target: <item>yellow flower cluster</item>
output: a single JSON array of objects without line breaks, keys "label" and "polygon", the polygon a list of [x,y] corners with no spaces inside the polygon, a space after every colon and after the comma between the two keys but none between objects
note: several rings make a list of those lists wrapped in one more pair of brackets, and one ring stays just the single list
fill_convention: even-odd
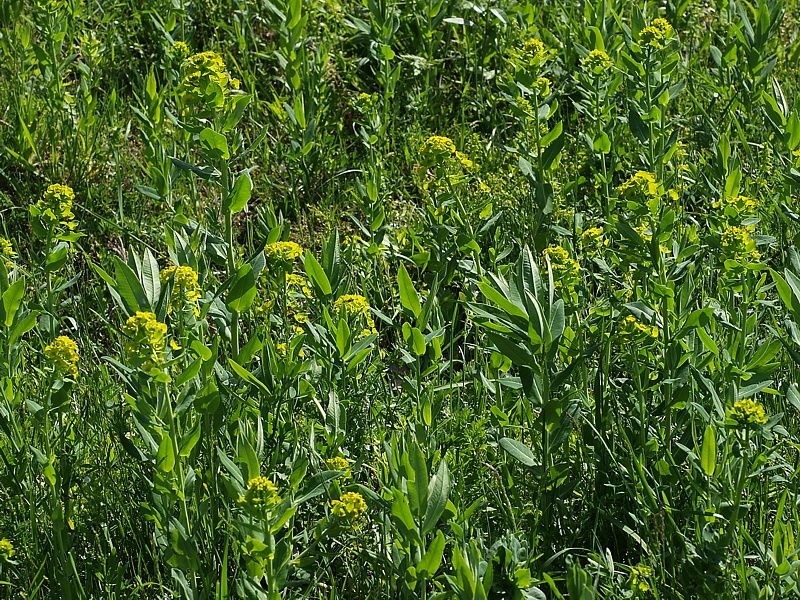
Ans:
[{"label": "yellow flower cluster", "polygon": [[331,511],[334,516],[343,521],[353,523],[360,519],[366,513],[367,505],[362,495],[356,492],[346,492],[341,495],[339,499],[330,501]]},{"label": "yellow flower cluster", "polygon": [[135,365],[147,370],[162,362],[164,349],[166,344],[167,325],[158,321],[156,316],[151,312],[137,311],[135,315],[131,316],[122,328],[122,332],[126,337],[124,344],[124,348],[129,358]]},{"label": "yellow flower cluster", "polygon": [[755,199],[741,194],[736,196],[728,196],[718,200],[713,204],[714,208],[721,208],[727,213],[732,213],[732,216],[746,215],[755,213],[759,207],[759,202]]},{"label": "yellow flower cluster", "polygon": [[239,81],[231,76],[227,71],[223,58],[218,53],[211,51],[205,51],[191,56],[184,63],[184,77],[181,85],[184,98],[187,102],[192,103],[210,104],[214,107],[219,107],[224,103],[224,99],[230,92],[239,88]]},{"label": "yellow flower cluster", "polygon": [[526,40],[516,54],[516,57],[521,64],[528,68],[535,68],[540,66],[548,60],[550,53],[543,42],[537,38],[531,38]]},{"label": "yellow flower cluster", "polygon": [[280,504],[281,500],[277,486],[269,479],[263,476],[258,476],[249,480],[246,492],[240,499],[240,503],[245,504],[251,507],[261,507],[265,508]]},{"label": "yellow flower cluster", "polygon": [[720,242],[723,252],[728,257],[738,261],[759,261],[761,256],[751,235],[751,227],[728,226],[722,233]]},{"label": "yellow flower cluster", "polygon": [[532,87],[539,97],[543,98],[547,97],[550,93],[551,89],[551,79],[542,76],[537,78],[534,82]]},{"label": "yellow flower cluster", "polygon": [[346,479],[350,477],[351,475],[350,463],[347,459],[341,456],[334,456],[336,457],[329,458],[326,462],[327,467],[332,470],[336,470],[344,472],[342,477]]},{"label": "yellow flower cluster", "polygon": [[647,580],[652,578],[654,575],[654,570],[648,566],[641,564],[635,567],[631,567],[630,580],[630,589],[635,592],[645,593],[651,591],[651,585]]},{"label": "yellow flower cluster", "polygon": [[312,294],[311,290],[305,277],[297,274],[286,274],[286,285],[289,290],[299,290],[305,298],[310,298]]},{"label": "yellow flower cluster", "polygon": [[595,226],[585,229],[581,234],[581,240],[585,248],[592,250],[596,250],[604,246],[608,246],[608,240],[604,236],[604,231],[602,227]]},{"label": "yellow flower cluster", "polygon": [[50,344],[45,347],[44,352],[46,357],[55,371],[75,377],[78,375],[78,371],[77,364],[79,360],[79,356],[77,342],[66,336],[59,336]]},{"label": "yellow flower cluster", "polygon": [[637,171],[634,175],[620,185],[617,189],[621,198],[631,201],[640,203],[649,201],[660,196],[661,194],[660,186],[653,173],[642,171]]},{"label": "yellow flower cluster", "polygon": [[266,245],[264,251],[267,258],[276,262],[282,263],[284,265],[291,263],[303,255],[303,248],[298,244],[291,241],[277,241]]},{"label": "yellow flower cluster", "polygon": [[669,22],[662,18],[657,18],[652,21],[650,25],[641,30],[639,36],[639,44],[648,46],[654,49],[660,49],[664,47],[673,34],[673,28]]},{"label": "yellow flower cluster", "polygon": [[605,51],[598,49],[594,49],[589,52],[587,56],[582,59],[581,66],[585,69],[597,75],[609,70],[614,66],[614,62]]},{"label": "yellow flower cluster", "polygon": [[575,283],[580,273],[580,265],[575,259],[571,258],[567,250],[560,246],[550,246],[543,251],[543,256],[549,259],[556,285],[563,282],[569,285]]},{"label": "yellow flower cluster", "polygon": [[743,426],[754,425],[762,425],[767,423],[767,418],[764,407],[751,399],[743,399],[735,402],[731,410],[731,416],[738,424]]},{"label": "yellow flower cluster", "polygon": [[2,538],[0,541],[0,559],[5,561],[9,561],[15,554],[15,550],[11,541],[6,538]]},{"label": "yellow flower cluster", "polygon": [[172,45],[172,51],[175,56],[181,60],[184,60],[190,56],[191,50],[189,46],[186,42],[182,41],[175,41]]},{"label": "yellow flower cluster", "polygon": [[12,269],[14,265],[14,260],[17,255],[11,243],[7,238],[0,236],[0,259],[2,259],[5,266],[8,270]]},{"label": "yellow flower cluster", "polygon": [[456,148],[454,142],[449,138],[444,136],[434,135],[427,138],[422,144],[419,149],[420,160],[421,164],[432,167],[441,165],[448,159],[452,157],[456,154]]},{"label": "yellow flower cluster", "polygon": [[202,295],[198,281],[198,274],[192,267],[172,265],[163,269],[160,273],[160,280],[163,285],[173,279],[173,287],[169,307],[170,311],[175,310],[179,311],[188,306],[192,307],[195,314],[200,314],[196,304]]},{"label": "yellow flower cluster", "polygon": [[346,294],[339,297],[334,303],[334,310],[337,312],[344,310],[348,317],[355,318],[362,317],[367,326],[362,330],[362,335],[368,335],[375,332],[374,320],[372,317],[369,302],[364,296],[353,294]]},{"label": "yellow flower cluster", "polygon": [[39,222],[42,228],[51,232],[55,231],[59,226],[69,230],[73,230],[77,225],[73,211],[72,211],[75,195],[71,187],[60,184],[52,184],[47,188],[42,197],[31,209],[31,213]]},{"label": "yellow flower cluster", "polygon": [[622,319],[619,325],[620,333],[623,336],[632,336],[642,334],[652,338],[658,338],[659,334],[659,328],[655,325],[649,325],[640,321],[634,315],[628,315]]}]

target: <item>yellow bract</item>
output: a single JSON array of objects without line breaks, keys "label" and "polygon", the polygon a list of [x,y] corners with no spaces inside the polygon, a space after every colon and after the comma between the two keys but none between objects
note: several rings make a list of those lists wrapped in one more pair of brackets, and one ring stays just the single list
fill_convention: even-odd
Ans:
[{"label": "yellow bract", "polygon": [[303,248],[298,244],[291,241],[279,241],[268,244],[265,248],[264,251],[267,258],[277,262],[290,263],[303,255]]},{"label": "yellow bract", "polygon": [[59,336],[50,344],[45,347],[44,353],[54,370],[60,373],[76,377],[78,373],[77,364],[79,360],[78,347],[76,342],[67,336]]},{"label": "yellow bract", "polygon": [[125,336],[124,347],[129,358],[135,365],[147,370],[162,362],[166,343],[167,325],[158,321],[155,315],[151,312],[137,311],[135,315],[131,316],[121,330]]},{"label": "yellow bract", "polygon": [[743,426],[752,425],[761,425],[766,424],[768,420],[763,406],[751,399],[743,399],[735,402],[731,410],[731,416],[738,424]]},{"label": "yellow bract", "polygon": [[365,500],[361,494],[354,492],[346,492],[341,495],[339,499],[331,501],[331,511],[334,516],[343,521],[353,523],[358,520],[366,513],[367,507]]},{"label": "yellow bract", "polygon": [[252,507],[268,507],[280,504],[281,500],[277,486],[269,479],[263,476],[258,476],[249,480],[247,489],[244,495],[240,499],[240,503],[248,505]]}]

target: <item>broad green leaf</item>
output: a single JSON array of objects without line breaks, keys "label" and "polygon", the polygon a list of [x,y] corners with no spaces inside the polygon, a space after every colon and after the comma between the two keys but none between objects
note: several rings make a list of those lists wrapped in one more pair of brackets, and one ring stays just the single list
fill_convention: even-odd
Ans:
[{"label": "broad green leaf", "polygon": [[217,159],[228,160],[230,157],[227,141],[224,135],[217,132],[210,128],[206,127],[200,132],[199,137],[202,145],[207,154],[210,158]]},{"label": "broad green leaf", "polygon": [[242,313],[249,309],[253,302],[257,292],[255,275],[251,264],[244,264],[238,271],[234,283],[228,292],[226,305],[230,310]]},{"label": "broad green leaf", "polygon": [[244,171],[238,176],[230,193],[225,202],[223,209],[228,211],[233,214],[237,214],[244,208],[251,197],[253,186],[252,180],[248,172]]},{"label": "broad green leaf", "polygon": [[446,538],[440,529],[434,539],[430,544],[426,552],[416,567],[418,575],[423,578],[430,578],[435,574],[440,567],[446,543]]},{"label": "broad green leaf", "polygon": [[324,296],[329,296],[332,292],[332,288],[328,277],[320,264],[310,251],[307,251],[304,260],[304,268],[313,286],[317,292]]},{"label": "broad green leaf", "polygon": [[535,466],[538,464],[530,448],[521,442],[512,438],[504,437],[499,442],[500,446],[509,454],[524,465],[531,467]]},{"label": "broad green leaf", "polygon": [[715,432],[713,426],[710,424],[706,426],[703,438],[701,453],[701,465],[702,469],[707,476],[711,477],[714,473],[716,465],[716,441]]},{"label": "broad green leaf", "polygon": [[438,471],[431,480],[429,484],[426,513],[422,529],[424,535],[431,532],[436,526],[447,504],[450,491],[450,476],[446,461],[442,458]]},{"label": "broad green leaf", "polygon": [[422,310],[418,295],[411,279],[404,265],[400,264],[398,271],[398,283],[401,305],[418,319]]},{"label": "broad green leaf", "polygon": [[11,326],[24,296],[25,282],[25,278],[20,278],[6,289],[2,296],[2,300],[4,316],[4,323],[7,328]]}]

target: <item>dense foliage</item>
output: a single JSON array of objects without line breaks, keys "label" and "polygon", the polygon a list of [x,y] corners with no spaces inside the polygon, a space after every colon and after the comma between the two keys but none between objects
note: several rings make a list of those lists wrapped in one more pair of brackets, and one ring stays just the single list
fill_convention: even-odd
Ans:
[{"label": "dense foliage", "polygon": [[800,561],[795,535],[800,509],[800,253],[800,76],[800,6],[796,0],[589,0],[538,2],[506,0],[1,0],[0,7],[0,575],[0,598],[594,599],[787,598],[800,594]]}]

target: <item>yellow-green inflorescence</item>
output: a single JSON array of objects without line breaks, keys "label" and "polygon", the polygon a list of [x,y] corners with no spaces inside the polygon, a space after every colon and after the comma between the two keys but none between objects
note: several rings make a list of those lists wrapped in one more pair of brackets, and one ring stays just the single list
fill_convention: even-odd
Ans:
[{"label": "yellow-green inflorescence", "polygon": [[651,591],[652,588],[650,582],[654,575],[654,570],[650,566],[640,564],[639,565],[631,568],[630,578],[629,582],[631,590],[635,592],[644,593]]},{"label": "yellow-green inflorescence", "polygon": [[295,242],[291,241],[279,241],[270,243],[265,246],[264,253],[268,260],[286,266],[292,263],[303,255],[303,248]]},{"label": "yellow-green inflorescence", "polygon": [[2,538],[0,541],[0,560],[7,561],[11,560],[16,553],[13,545],[11,541],[6,538]]},{"label": "yellow-green inflorescence", "polygon": [[752,228],[748,227],[733,226],[729,226],[721,234],[720,244],[725,257],[733,259],[737,261],[752,262],[760,261],[761,255],[757,248],[756,242],[751,235]]},{"label": "yellow-green inflorescence", "polygon": [[7,270],[11,270],[15,265],[15,259],[17,254],[13,247],[12,243],[7,238],[0,236],[0,260],[2,260]]},{"label": "yellow-green inflorescence", "polygon": [[160,274],[160,280],[163,285],[173,279],[173,287],[169,307],[169,311],[176,310],[180,311],[188,306],[198,315],[197,302],[201,296],[201,291],[198,280],[198,274],[192,267],[186,266],[176,266],[172,265],[163,269]]},{"label": "yellow-green inflorescence", "polygon": [[588,71],[596,75],[599,75],[609,70],[614,66],[614,62],[605,51],[599,49],[595,49],[590,51],[586,57],[585,56],[581,62],[581,66]]},{"label": "yellow-green inflorescence", "polygon": [[226,97],[233,91],[238,90],[239,86],[239,81],[231,76],[226,69],[224,61],[221,55],[212,51],[206,51],[190,56],[183,64],[184,75],[181,88],[184,101],[189,104],[196,104],[211,108],[218,108],[223,105]]},{"label": "yellow-green inflorescence", "polygon": [[643,335],[652,338],[658,338],[659,334],[659,328],[655,325],[649,325],[640,321],[634,315],[628,315],[619,322],[619,331],[621,336],[632,336]]},{"label": "yellow-green inflorescence", "polygon": [[662,18],[657,18],[652,21],[650,25],[641,30],[639,34],[639,45],[646,46],[656,50],[665,47],[672,36],[674,31],[670,23]]},{"label": "yellow-green inflorescence", "polygon": [[139,366],[147,370],[161,363],[166,344],[167,330],[167,325],[158,321],[156,315],[151,312],[137,311],[135,315],[131,316],[123,326],[122,331],[126,338],[123,345],[126,353],[135,366]]},{"label": "yellow-green inflorescence", "polygon": [[637,203],[645,203],[661,195],[661,187],[654,174],[646,171],[637,171],[634,175],[620,185],[617,189],[621,198]]},{"label": "yellow-green inflorescence", "polygon": [[443,164],[449,159],[455,156],[457,150],[453,141],[446,136],[432,135],[427,138],[422,144],[419,149],[419,153],[420,163],[429,167],[435,167]]},{"label": "yellow-green inflorescence", "polygon": [[356,522],[363,517],[367,509],[367,505],[362,495],[356,492],[344,492],[339,499],[330,501],[331,509],[331,513],[339,520],[352,524]]},{"label": "yellow-green inflorescence", "polygon": [[563,285],[571,286],[577,283],[580,273],[580,266],[578,262],[570,256],[568,251],[564,248],[560,246],[550,246],[543,251],[543,256],[549,259],[550,265],[553,273],[553,277],[556,287]]},{"label": "yellow-green inflorescence", "polygon": [[351,469],[349,461],[345,458],[341,456],[337,456],[330,458],[326,461],[326,465],[329,469],[334,470],[342,471],[343,473],[342,477],[346,479],[351,476]]},{"label": "yellow-green inflorescence", "polygon": [[78,374],[77,364],[79,360],[79,356],[77,342],[66,336],[59,336],[50,344],[45,347],[44,353],[50,364],[56,372],[74,377]]},{"label": "yellow-green inflorescence", "polygon": [[75,194],[72,188],[66,185],[58,184],[52,184],[47,188],[42,197],[30,209],[31,214],[45,232],[56,233],[60,229],[70,231],[76,228],[77,224],[73,210]]},{"label": "yellow-green inflorescence", "polygon": [[730,412],[731,417],[741,426],[765,425],[768,421],[764,407],[760,404],[748,398],[736,401],[733,406]]},{"label": "yellow-green inflorescence", "polygon": [[281,500],[277,487],[273,481],[263,476],[258,476],[249,480],[247,488],[244,494],[240,499],[240,503],[252,508],[268,508],[280,504]]},{"label": "yellow-green inflorescence", "polygon": [[368,335],[375,332],[375,325],[368,300],[364,296],[353,294],[346,294],[339,297],[334,303],[334,311],[339,312],[344,311],[349,318],[362,318],[364,322],[365,326],[362,331],[362,335]]}]

